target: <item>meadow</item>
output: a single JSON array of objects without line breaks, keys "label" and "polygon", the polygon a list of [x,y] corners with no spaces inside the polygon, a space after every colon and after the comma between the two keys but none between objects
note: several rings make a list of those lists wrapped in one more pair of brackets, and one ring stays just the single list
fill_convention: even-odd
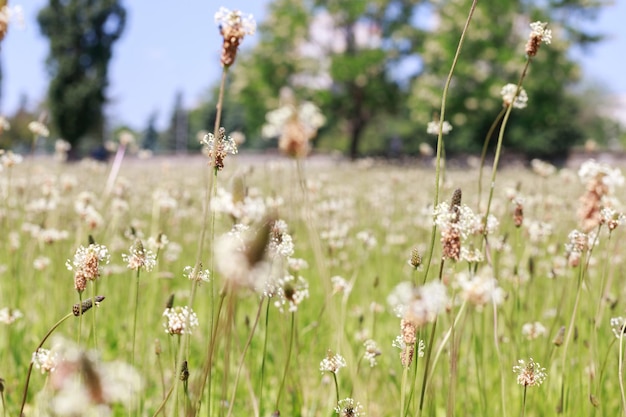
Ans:
[{"label": "meadow", "polygon": [[[534,159],[529,166],[499,166],[511,110],[525,108],[528,98],[521,87],[532,59],[552,35],[545,22],[533,22],[526,49],[526,62],[517,83],[502,87],[502,108],[486,138],[482,158],[461,168],[446,160],[443,136],[453,128],[445,119],[445,100],[471,12],[442,94],[441,116],[424,130],[437,136],[437,149],[426,156],[400,164],[370,159],[356,161],[310,156],[310,142],[325,119],[313,103],[291,103],[267,114],[268,130],[286,156],[237,154],[236,141],[219,126],[228,70],[245,35],[254,33],[253,20],[222,8],[216,15],[224,41],[221,58],[223,72],[214,131],[202,137],[203,155],[184,157],[124,158],[132,138],[121,134],[115,157],[107,164],[85,159],[77,163],[0,151],[0,393],[2,416],[341,416],[604,416],[626,415],[623,363],[626,314],[624,310],[623,195],[624,179],[621,168],[591,159],[568,169]],[[33,122],[34,145],[48,130]],[[492,136],[496,145],[493,155],[487,145]]]},{"label": "meadow", "polygon": [[[624,294],[623,214],[589,210],[589,199],[602,193],[603,208],[620,206],[615,196],[624,180],[619,169],[590,160],[579,169],[558,168],[536,161],[532,168],[512,167],[499,170],[488,223],[483,220],[488,187],[478,191],[478,168],[442,170],[437,210],[433,205],[435,169],[421,161],[399,166],[379,161],[301,160],[230,155],[222,171],[212,171],[206,157],[125,159],[110,188],[112,165],[88,161],[68,165],[48,159],[28,159],[17,165],[5,164],[2,174],[2,238],[0,242],[0,287],[2,408],[4,416],[18,416],[24,398],[25,416],[134,415],[281,416],[556,415],[614,416],[624,412],[623,357]],[[97,295],[106,297],[95,307],[72,315],[73,306]],[[38,347],[58,320],[63,319],[34,355]]]}]

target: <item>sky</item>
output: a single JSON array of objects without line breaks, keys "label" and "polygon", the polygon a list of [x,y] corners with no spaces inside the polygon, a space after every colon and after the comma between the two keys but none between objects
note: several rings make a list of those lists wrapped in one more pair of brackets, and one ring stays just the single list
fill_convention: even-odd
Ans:
[{"label": "sky", "polygon": [[[182,93],[185,106],[192,106],[208,94],[209,88],[217,82],[221,73],[220,58],[221,38],[213,16],[222,4],[231,9],[253,14],[258,23],[264,19],[269,0],[231,0],[227,2],[215,0],[187,0],[176,2],[176,6],[162,0],[136,1],[125,0],[123,3],[127,9],[127,27],[122,37],[114,46],[114,56],[110,65],[110,78],[108,114],[115,125],[125,124],[135,129],[144,130],[152,113],[156,113],[158,127],[163,128],[168,124],[177,92]],[[46,4],[47,0],[11,0],[10,6],[20,5],[24,15],[24,28],[11,27],[1,46],[0,57],[3,74],[2,86],[3,92],[0,113],[11,114],[16,110],[23,96],[27,96],[31,105],[35,105],[44,98],[48,79],[45,67],[47,41],[40,33],[36,19],[37,11]],[[623,21],[626,16],[626,0],[616,0],[614,5],[606,6],[595,23],[586,25],[607,35],[606,40],[585,53],[576,50],[573,56],[580,57],[587,81],[602,85],[622,102],[622,107],[613,110],[626,124],[626,26]],[[253,45],[255,40],[253,36],[244,38],[242,46],[243,51]]]}]

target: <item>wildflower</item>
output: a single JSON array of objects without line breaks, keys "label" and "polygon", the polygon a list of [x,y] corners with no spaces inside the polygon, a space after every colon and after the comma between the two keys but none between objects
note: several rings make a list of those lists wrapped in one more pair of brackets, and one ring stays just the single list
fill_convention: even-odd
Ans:
[{"label": "wildflower", "polygon": [[221,34],[223,38],[223,43],[221,57],[221,62],[224,67],[229,67],[235,62],[238,47],[246,35],[253,35],[256,30],[256,22],[251,14],[245,15],[240,11],[231,11],[225,7],[221,7],[214,17],[215,21],[219,26]]},{"label": "wildflower", "polygon": [[178,306],[171,308],[166,308],[162,316],[167,318],[164,324],[165,332],[171,335],[191,334],[193,329],[199,325],[199,322],[196,313],[190,308],[186,306],[183,307]]},{"label": "wildflower", "polygon": [[22,155],[16,154],[9,150],[9,151],[0,150],[0,165],[5,168],[11,168],[16,165],[22,163],[23,159]]},{"label": "wildflower", "polygon": [[528,97],[523,87],[519,86],[519,94],[518,91],[518,85],[510,83],[504,86],[501,90],[501,94],[503,101],[504,107],[508,107],[512,104],[514,108],[524,109],[527,105]]},{"label": "wildflower", "polygon": [[[392,346],[401,350],[400,355],[401,363],[403,367],[408,367],[412,362],[414,356],[415,346],[415,341],[413,344],[409,344],[405,343],[405,339],[403,335],[399,335],[392,341]],[[417,350],[418,348],[417,357],[424,357],[425,346],[424,341],[420,339],[417,344]]]},{"label": "wildflower", "polygon": [[224,161],[227,154],[232,154],[234,155],[238,153],[237,145],[231,136],[226,136],[225,129],[220,126],[218,133],[217,141],[213,133],[208,133],[200,142],[203,146],[204,151],[211,160],[210,164],[214,166],[217,171],[224,169]]},{"label": "wildflower", "polygon": [[622,337],[621,335],[625,333],[626,333],[626,321],[623,317],[619,316],[620,317],[614,317],[610,319],[610,325],[613,333],[618,339]]},{"label": "wildflower", "polygon": [[59,362],[59,358],[57,353],[47,349],[40,348],[32,354],[32,358],[31,360],[36,369],[40,369],[42,374],[54,372],[57,367]]},{"label": "wildflower", "polygon": [[208,269],[202,270],[202,263],[196,268],[189,266],[184,267],[183,271],[183,275],[192,281],[196,281],[200,283],[205,282],[205,283],[210,281],[210,272]]},{"label": "wildflower", "polygon": [[537,159],[533,159],[531,162],[531,167],[533,171],[540,176],[547,177],[553,175],[556,171],[556,167],[550,163]]},{"label": "wildflower", "polygon": [[552,341],[555,346],[560,346],[564,343],[565,331],[565,326],[561,326],[558,331],[557,334]]},{"label": "wildflower", "polygon": [[606,224],[610,233],[620,225],[626,221],[626,216],[622,213],[620,213],[609,207],[606,207],[600,210],[601,219],[600,224]]},{"label": "wildflower", "polygon": [[270,254],[275,254],[284,258],[291,257],[294,253],[294,246],[292,237],[288,232],[288,224],[283,220],[278,219],[273,222],[270,228],[270,239],[268,243],[268,250]]},{"label": "wildflower", "polygon": [[340,276],[334,276],[330,278],[333,285],[333,292],[334,294],[343,292],[348,293],[350,293],[352,289],[352,285],[344,278]]},{"label": "wildflower", "polygon": [[602,217],[601,210],[612,205],[610,198],[616,187],[621,187],[624,183],[624,178],[620,170],[616,168],[614,169],[607,165],[598,163],[593,160],[589,160],[581,165],[578,174],[580,179],[585,185],[586,190],[584,194],[580,199],[581,204],[578,213],[584,231],[592,230],[602,223]]},{"label": "wildflower", "polygon": [[108,264],[110,260],[110,256],[108,250],[104,245],[94,244],[90,244],[88,247],[80,246],[77,250],[72,261],[68,260],[66,262],[67,269],[74,272],[74,280],[75,288],[79,293],[85,290],[87,281],[95,281],[101,274],[103,264]]},{"label": "wildflower", "polygon": [[364,342],[365,349],[364,358],[369,361],[370,367],[374,367],[377,363],[376,357],[381,355],[381,352],[378,347],[375,341],[371,339],[369,339]]},{"label": "wildflower", "polygon": [[441,231],[441,240],[444,258],[457,261],[460,257],[461,244],[461,240],[466,238],[478,229],[482,228],[480,220],[477,218],[469,207],[465,205],[461,205],[461,190],[457,189],[453,195],[451,204],[444,202],[438,204],[434,211],[434,221]]},{"label": "wildflower", "polygon": [[33,121],[28,124],[28,128],[35,136],[44,137],[48,137],[49,135],[49,131],[47,127],[41,122],[37,121]]},{"label": "wildflower", "polygon": [[539,322],[532,323],[525,323],[522,327],[522,334],[529,340],[533,340],[538,338],[547,334],[547,329]]},{"label": "wildflower", "polygon": [[417,328],[434,321],[438,314],[444,311],[448,302],[448,298],[446,288],[440,281],[433,281],[413,290],[413,297],[406,309],[403,316],[404,319],[411,322]]},{"label": "wildflower", "polygon": [[149,272],[153,269],[156,264],[156,255],[150,250],[144,248],[140,239],[136,239],[129,249],[129,254],[122,254],[123,261],[127,263],[128,269],[134,270],[138,270],[142,268]]},{"label": "wildflower", "polygon": [[292,157],[298,158],[306,156],[310,151],[310,141],[317,135],[318,129],[326,123],[326,119],[317,106],[313,102],[305,101],[298,106],[290,96],[287,104],[266,114],[266,123],[262,128],[262,136],[266,138],[278,137],[278,147],[285,154]]},{"label": "wildflower", "polygon": [[308,282],[300,276],[295,277],[289,274],[277,281],[276,286],[276,296],[277,298],[274,304],[283,313],[284,308],[287,304],[289,312],[296,312],[300,303],[305,299],[309,297]]},{"label": "wildflower", "polygon": [[347,366],[345,359],[339,354],[335,354],[330,350],[328,350],[327,355],[320,363],[320,370],[322,373],[326,372],[330,372],[336,374],[342,368]]},{"label": "wildflower", "polygon": [[50,264],[51,262],[50,258],[42,256],[38,256],[33,262],[33,266],[36,270],[41,271],[45,270]]},{"label": "wildflower", "polygon": [[537,21],[530,24],[531,30],[528,41],[525,48],[527,56],[532,57],[536,55],[540,46],[542,42],[546,44],[550,44],[552,39],[552,32],[550,29],[546,29],[548,24],[549,23]]},{"label": "wildflower", "polygon": [[55,142],[55,150],[54,154],[55,160],[62,162],[67,160],[68,154],[71,149],[71,144],[68,142],[62,139],[57,139]]},{"label": "wildflower", "polygon": [[8,30],[8,24],[14,21],[18,24],[18,27],[24,27],[24,22],[23,11],[21,6],[10,7],[6,5],[7,2],[5,1],[0,9],[0,41],[2,41],[6,35]]},{"label": "wildflower", "polygon": [[574,230],[569,233],[568,237],[569,243],[565,244],[566,254],[570,267],[574,267],[578,266],[582,255],[590,250],[592,245],[596,242],[596,233],[591,233],[587,234],[576,230]]},{"label": "wildflower", "polygon": [[517,373],[517,383],[526,387],[539,386],[545,379],[547,375],[545,368],[541,368],[539,363],[530,358],[528,363],[521,359],[517,361],[519,365],[515,365],[513,368],[513,372]]},{"label": "wildflower", "polygon": [[3,323],[9,325],[16,321],[17,320],[23,317],[23,313],[19,310],[6,307],[1,309],[0,310],[0,323]]},{"label": "wildflower", "polygon": [[364,416],[363,410],[363,406],[357,401],[351,398],[346,398],[339,401],[337,406],[335,408],[335,412],[341,416],[339,417],[355,417]]},{"label": "wildflower", "polygon": [[461,297],[473,305],[480,312],[484,306],[492,303],[496,305],[500,305],[504,302],[505,296],[504,290],[497,285],[497,280],[492,275],[490,269],[484,269],[478,274],[470,278],[467,274],[463,273],[457,274],[457,283],[461,289]]},{"label": "wildflower", "polygon": [[450,133],[450,132],[453,128],[451,124],[447,121],[444,120],[442,123],[441,122],[437,120],[438,121],[432,121],[428,122],[427,129],[427,134],[435,135],[439,135],[440,125],[441,124],[441,130],[443,135]]},{"label": "wildflower", "polygon": [[420,254],[418,248],[414,247],[411,252],[411,256],[408,261],[407,263],[414,269],[418,269],[421,265],[422,263],[422,259]]}]

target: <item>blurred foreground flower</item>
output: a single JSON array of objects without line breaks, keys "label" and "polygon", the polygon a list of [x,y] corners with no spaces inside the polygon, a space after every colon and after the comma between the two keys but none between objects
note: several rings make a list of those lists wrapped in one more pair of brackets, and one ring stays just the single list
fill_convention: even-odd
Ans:
[{"label": "blurred foreground flower", "polygon": [[266,138],[278,137],[278,145],[280,150],[287,155],[298,158],[305,157],[310,152],[310,146],[309,142],[317,135],[318,129],[326,123],[326,119],[316,105],[311,102],[306,101],[297,106],[293,102],[293,98],[289,96],[287,100],[289,103],[281,107],[266,114],[266,123],[262,129],[262,136]]}]

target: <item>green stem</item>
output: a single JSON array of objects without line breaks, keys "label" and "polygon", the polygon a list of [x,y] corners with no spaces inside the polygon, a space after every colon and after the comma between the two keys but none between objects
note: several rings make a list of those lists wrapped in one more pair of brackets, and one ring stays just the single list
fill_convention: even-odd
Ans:
[{"label": "green stem", "polygon": [[134,311],[133,324],[132,343],[131,356],[131,366],[135,367],[135,349],[136,337],[137,317],[138,313],[139,295],[139,284],[140,272],[141,268],[138,268],[136,276],[135,299]]},{"label": "green stem", "polygon": [[510,103],[507,107],[500,127],[492,171],[489,196],[486,210],[483,222],[484,222],[484,235],[487,236],[487,229],[486,227],[493,197],[498,166],[502,150],[502,146],[504,134],[511,113],[513,108],[513,104],[517,98],[521,90],[522,81],[524,80],[531,61],[531,57],[528,57],[517,85],[516,93]]},{"label": "green stem", "polygon": [[239,361],[239,366],[235,377],[233,391],[229,403],[229,407],[227,417],[231,416],[233,410],[238,382],[240,377],[243,366],[246,353],[251,344],[252,339],[255,333],[261,314],[263,305],[264,297],[261,299],[253,325],[245,345]]},{"label": "green stem", "polygon": [[622,406],[622,412],[626,417],[626,396],[624,387],[623,374],[623,345],[624,327],[623,324],[620,332],[619,345],[618,371],[618,373],[620,390]]},{"label": "green stem", "polygon": [[275,405],[275,412],[277,413],[279,409],[280,398],[284,388],[289,368],[292,350],[295,333],[295,312],[291,312],[291,325],[290,336],[287,355],[285,366],[282,379],[281,384],[279,388]]},{"label": "green stem", "polygon": [[271,301],[268,297],[266,308],[265,325],[264,343],[263,344],[262,359],[260,375],[259,388],[259,415],[263,416],[263,387],[264,383],[265,369],[267,350],[268,339],[269,333],[268,329],[269,323],[269,317]]},{"label": "green stem", "polygon": [[[34,351],[36,352],[42,347],[45,342],[49,337],[62,323],[73,315],[73,313],[69,313],[62,318],[56,323],[52,326],[40,342]],[[23,413],[26,401],[29,383],[34,363],[32,359],[31,359],[27,375],[23,392],[22,401],[19,416],[23,416]]]},{"label": "green stem", "polygon": [[484,141],[483,148],[481,154],[480,164],[479,168],[478,189],[477,197],[478,205],[478,212],[480,212],[480,205],[482,190],[482,186],[483,172],[488,146],[494,131],[500,121],[506,112],[506,108],[503,107],[490,127]]},{"label": "green stem", "polygon": [[521,417],[524,417],[525,413],[526,399],[527,390],[527,386],[525,385],[524,384],[523,397],[521,413]]},{"label": "green stem", "polygon": [[[454,71],[458,61],[467,31],[477,4],[477,0],[473,0],[469,13],[462,31],[452,64],[443,89],[439,125],[439,131],[437,143],[436,163],[435,182],[435,194],[433,207],[437,206],[439,202],[440,181],[441,171],[441,163],[443,148],[443,123],[445,119],[445,114],[448,92]],[[426,282],[428,275],[435,245],[436,233],[437,228],[433,221],[428,257],[425,267],[424,276],[422,282]]]}]

